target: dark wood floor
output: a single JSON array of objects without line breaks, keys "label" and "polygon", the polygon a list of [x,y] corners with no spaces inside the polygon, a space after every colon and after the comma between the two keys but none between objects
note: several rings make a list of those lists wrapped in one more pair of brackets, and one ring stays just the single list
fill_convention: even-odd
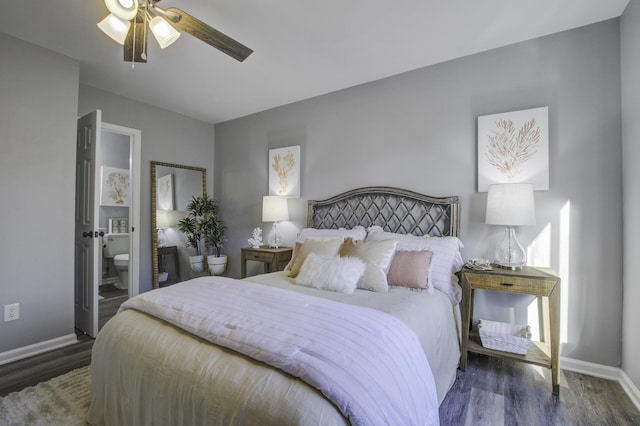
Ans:
[{"label": "dark wood floor", "polygon": [[[470,354],[466,372],[457,371],[457,380],[440,407],[441,425],[619,425],[640,425],[640,414],[618,383],[580,374],[562,371],[560,397],[554,397],[551,393],[551,377],[548,369],[477,354]],[[80,367],[90,364],[93,340],[85,335],[79,335],[79,343],[41,355],[0,366],[0,397]],[[101,301],[100,316],[101,326],[114,314],[121,303],[126,300],[126,296]]]},{"label": "dark wood floor", "polygon": [[[91,358],[91,351],[94,340],[76,329],[78,337],[78,343],[45,353],[0,366],[0,397],[47,380],[70,371],[90,364]],[[107,294],[105,298],[99,301],[99,329],[117,312],[119,307],[127,298],[126,294],[112,293],[110,298]]]},{"label": "dark wood floor", "polygon": [[456,381],[440,407],[440,419],[442,425],[596,425],[640,425],[640,413],[617,382],[561,370],[560,397],[553,396],[551,392],[551,378],[549,369],[517,362],[513,360],[496,358],[478,354],[469,354],[469,362],[466,372],[458,371]]}]

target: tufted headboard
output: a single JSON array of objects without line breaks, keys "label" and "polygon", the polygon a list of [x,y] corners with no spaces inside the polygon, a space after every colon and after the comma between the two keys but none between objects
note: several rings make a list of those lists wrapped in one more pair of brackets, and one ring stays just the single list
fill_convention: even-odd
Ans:
[{"label": "tufted headboard", "polygon": [[366,227],[376,225],[381,226],[385,231],[417,235],[444,236],[454,236],[459,237],[459,228],[460,202],[458,196],[440,197],[434,197],[407,190],[390,187],[365,187],[346,192],[325,200],[308,202],[307,227],[323,229],[353,228],[358,225]]}]

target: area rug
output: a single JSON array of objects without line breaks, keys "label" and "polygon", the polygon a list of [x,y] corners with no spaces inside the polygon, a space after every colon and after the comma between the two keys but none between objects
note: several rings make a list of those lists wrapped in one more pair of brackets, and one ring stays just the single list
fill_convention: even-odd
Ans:
[{"label": "area rug", "polygon": [[67,426],[86,425],[85,415],[89,406],[91,397],[90,388],[90,365],[72,371],[49,380],[10,394],[0,399],[0,425],[63,425]]}]

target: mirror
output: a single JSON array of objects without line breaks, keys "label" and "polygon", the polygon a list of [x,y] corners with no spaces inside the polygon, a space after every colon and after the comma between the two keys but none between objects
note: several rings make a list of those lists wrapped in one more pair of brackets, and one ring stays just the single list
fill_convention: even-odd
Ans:
[{"label": "mirror", "polygon": [[173,284],[190,278],[190,269],[188,265],[188,249],[185,245],[186,241],[184,234],[180,233],[177,228],[178,221],[186,215],[186,207],[193,197],[206,194],[206,169],[182,165],[151,161],[151,199],[152,215],[151,220],[153,280],[153,288]]}]

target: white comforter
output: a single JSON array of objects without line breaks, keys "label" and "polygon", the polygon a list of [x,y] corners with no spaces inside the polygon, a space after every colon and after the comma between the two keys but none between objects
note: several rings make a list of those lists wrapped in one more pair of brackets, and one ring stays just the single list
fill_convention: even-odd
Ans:
[{"label": "white comforter", "polygon": [[135,309],[153,315],[202,338],[278,368],[305,381],[318,389],[339,408],[352,424],[438,424],[438,400],[432,374],[417,337],[405,324],[390,315],[374,310],[330,301],[238,280],[217,277],[198,279],[141,295],[125,303],[122,309]]}]

